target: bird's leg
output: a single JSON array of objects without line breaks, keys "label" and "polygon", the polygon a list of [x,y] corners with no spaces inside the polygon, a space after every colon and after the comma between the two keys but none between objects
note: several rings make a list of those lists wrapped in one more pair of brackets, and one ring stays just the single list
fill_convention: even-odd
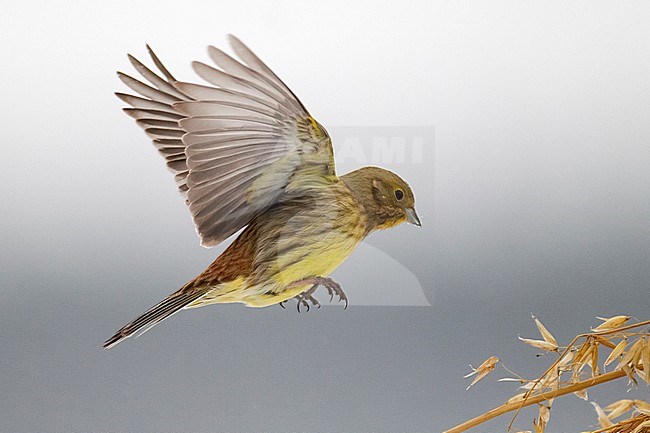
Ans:
[{"label": "bird's leg", "polygon": [[320,308],[321,306],[317,299],[313,296],[314,291],[315,292],[319,285],[318,284],[314,284],[311,288],[301,294],[303,298],[312,303],[312,305],[317,307]]},{"label": "bird's leg", "polygon": [[334,293],[339,297],[339,302],[344,301],[345,305],[344,309],[347,309],[348,304],[348,300],[346,295],[342,288],[337,282],[330,278],[323,278],[321,283],[329,292],[332,300]]},{"label": "bird's leg", "polygon": [[333,289],[328,285],[324,285],[327,291],[330,296],[330,304],[333,301],[334,293]]},{"label": "bird's leg", "polygon": [[[320,307],[320,303],[313,297],[313,294],[319,286],[325,287],[330,297],[330,302],[332,301],[335,294],[339,297],[339,302],[344,301],[345,305],[344,309],[347,309],[348,303],[348,299],[340,285],[331,278],[319,277],[314,277],[297,281],[289,285],[290,287],[307,284],[312,284],[311,288],[294,297],[298,303],[297,307],[299,312],[301,304],[305,306],[309,309],[308,301],[312,303],[312,305]],[[281,302],[281,306],[284,307]]]},{"label": "bird's leg", "polygon": [[[307,311],[309,311],[309,306],[307,301],[311,302],[313,306],[321,307],[321,306],[317,299],[313,297],[313,294],[318,287],[318,284],[314,284],[311,288],[306,291],[299,294],[294,297],[298,302],[298,312],[300,312],[300,306],[301,304],[307,307]],[[285,308],[284,304],[287,302],[286,300],[279,303],[279,304],[284,310]],[[288,287],[294,286],[293,284]]]},{"label": "bird's leg", "polygon": [[[313,306],[321,307],[321,305],[315,297],[313,297],[313,294],[318,287],[318,284],[314,284],[311,288],[306,291],[299,294],[294,297],[297,301],[297,306],[298,312],[301,312],[300,307],[302,305],[306,307],[308,312],[310,308],[308,302],[311,302]],[[284,310],[285,308],[284,304],[287,302],[286,300],[279,303],[279,304]]]},{"label": "bird's leg", "polygon": [[[306,291],[301,293],[294,297],[297,301],[297,309],[300,314],[301,310],[301,305],[305,306],[308,312],[310,309],[309,301],[314,306],[321,307],[320,303],[316,300],[313,296],[314,291],[318,288],[318,284],[316,284]],[[282,304],[280,305],[284,308]]]}]

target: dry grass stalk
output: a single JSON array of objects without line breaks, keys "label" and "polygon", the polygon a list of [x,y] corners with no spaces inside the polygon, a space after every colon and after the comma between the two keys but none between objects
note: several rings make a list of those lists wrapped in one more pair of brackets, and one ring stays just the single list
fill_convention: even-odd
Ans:
[{"label": "dry grass stalk", "polygon": [[492,356],[487,359],[477,368],[475,368],[470,365],[473,371],[463,377],[466,378],[476,375],[476,376],[470,385],[465,390],[469,390],[472,386],[483,378],[488,374],[495,368],[497,363],[499,362],[499,358],[495,356]]},{"label": "dry grass stalk", "polygon": [[[535,404],[539,404],[539,413],[534,422],[534,433],[543,433],[550,418],[550,408],[555,398],[572,393],[583,399],[588,399],[586,390],[599,384],[627,377],[629,383],[636,385],[641,381],[650,384],[650,332],[641,329],[650,325],[650,320],[628,325],[629,316],[617,316],[610,318],[598,318],[604,322],[592,329],[592,332],[578,335],[565,347],[560,347],[554,337],[542,323],[534,316],[532,317],[542,337],[542,341],[518,337],[522,342],[547,352],[559,352],[557,359],[535,381],[521,378],[507,378],[506,381],[517,381],[525,391],[512,397],[505,403],[483,414],[444,432],[445,433],[460,433],[503,414],[514,411],[514,415],[508,427],[509,432],[515,419],[522,408]],[[632,433],[650,433],[650,404],[642,400],[620,400],[602,409],[599,405],[594,405],[602,428],[593,432]],[[499,358],[491,357],[469,375],[478,375],[472,385],[493,370]],[[619,421],[613,420],[631,411],[630,418]],[[613,371],[605,372],[606,367],[617,362]],[[605,358],[601,369],[599,362],[601,358]],[[606,349],[611,352],[604,357]]]},{"label": "dry grass stalk", "polygon": [[609,427],[604,427],[600,429],[584,433],[646,433],[650,432],[650,420],[649,416],[639,415],[629,419],[621,421],[618,423]]}]

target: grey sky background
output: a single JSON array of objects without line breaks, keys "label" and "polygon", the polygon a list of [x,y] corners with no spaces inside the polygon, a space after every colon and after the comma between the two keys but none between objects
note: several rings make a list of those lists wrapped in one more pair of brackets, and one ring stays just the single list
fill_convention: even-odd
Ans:
[{"label": "grey sky background", "polygon": [[[462,376],[488,356],[496,354],[521,374],[532,376],[551,362],[516,341],[517,334],[534,338],[533,311],[562,342],[596,324],[595,316],[624,314],[647,320],[650,309],[650,10],[648,2],[418,2],[402,6],[343,2],[85,2],[64,3],[30,2],[7,5],[0,16],[2,128],[0,239],[0,432],[439,432],[499,404],[515,390],[494,380],[507,374],[502,369],[467,392]],[[126,52],[146,61],[145,43],[151,44],[168,68],[181,80],[195,80],[189,61],[207,61],[206,45],[225,47],[227,32],[242,38],[292,89],[333,136],[339,173],[367,163],[380,164],[404,176],[415,190],[423,228],[405,226],[376,234],[333,274],[350,295],[350,309],[334,306],[299,315],[291,308],[252,309],[230,304],[183,312],[143,336],[104,353],[99,347],[114,331],[204,269],[226,245],[208,251],[200,247],[188,213],[162,161],[142,131],[120,110],[123,105],[112,93],[125,90],[114,70],[132,73]],[[597,423],[591,404],[570,396],[563,405],[556,401],[547,432],[583,431]],[[372,139],[385,136],[403,136],[410,156],[415,138],[428,133],[420,159],[372,161]],[[621,396],[627,386],[620,384],[590,392],[590,398],[604,405]],[[356,135],[369,160],[362,162],[350,147]],[[516,426],[530,430],[534,412],[524,412]],[[490,423],[483,431],[504,431],[508,417]],[[647,387],[629,394],[648,398]]]}]

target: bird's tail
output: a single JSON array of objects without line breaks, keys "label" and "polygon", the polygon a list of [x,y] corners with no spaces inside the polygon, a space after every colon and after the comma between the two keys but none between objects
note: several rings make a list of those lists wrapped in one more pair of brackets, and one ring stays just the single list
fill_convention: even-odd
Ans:
[{"label": "bird's tail", "polygon": [[129,337],[135,335],[140,335],[152,327],[171,316],[201,297],[208,293],[211,289],[207,287],[198,289],[183,293],[183,289],[172,294],[123,327],[104,343],[103,348],[109,349]]}]

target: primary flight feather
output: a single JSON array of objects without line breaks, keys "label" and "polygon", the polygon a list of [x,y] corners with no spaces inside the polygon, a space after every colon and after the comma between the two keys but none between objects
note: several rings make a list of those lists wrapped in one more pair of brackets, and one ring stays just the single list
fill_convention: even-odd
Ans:
[{"label": "primary flight feather", "polygon": [[295,298],[299,306],[320,305],[313,295],[319,285],[348,304],[346,294],[328,275],[346,259],[363,239],[374,230],[389,228],[404,222],[420,225],[414,206],[414,195],[407,183],[394,173],[377,167],[365,167],[339,177],[335,171],[332,144],[327,131],[313,118],[291,90],[247,47],[232,35],[228,39],[239,61],[213,46],[207,50],[216,68],[196,61],[191,65],[208,86],[177,81],[148,46],[149,53],[160,74],[154,72],[132,56],[128,59],[148,84],[118,72],[123,83],[139,95],[115,94],[131,107],[124,109],[147,133],[173,173],[180,192],[184,195],[202,245],[208,247],[215,246],[244,227],[239,236],[204,272],[121,329],[103,344],[108,349],[128,337],[146,330],[182,309],[217,303],[239,302],[254,307],[263,307]]}]

